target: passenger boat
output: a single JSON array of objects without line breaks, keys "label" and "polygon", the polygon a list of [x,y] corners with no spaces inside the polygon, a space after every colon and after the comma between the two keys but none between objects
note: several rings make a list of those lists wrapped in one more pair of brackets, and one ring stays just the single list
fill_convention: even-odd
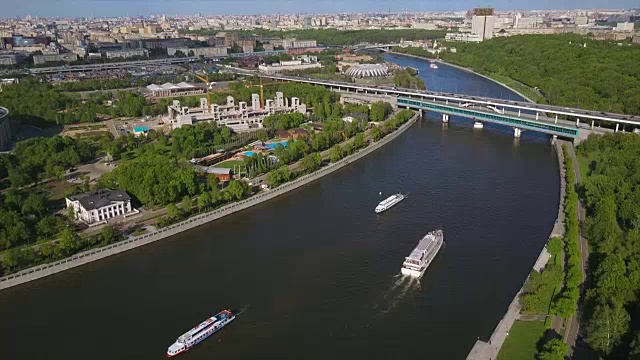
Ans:
[{"label": "passenger boat", "polygon": [[401,269],[401,273],[404,275],[410,276],[418,278],[422,276],[439,251],[443,244],[443,231],[439,229],[432,232],[430,232],[422,238],[417,246],[408,257],[406,257]]},{"label": "passenger boat", "polygon": [[380,213],[387,210],[401,201],[405,198],[402,194],[398,193],[391,196],[382,201],[376,206],[375,211],[376,213]]},{"label": "passenger boat", "polygon": [[438,68],[437,64],[433,63],[431,63],[430,66],[431,69],[438,69]]},{"label": "passenger boat", "polygon": [[475,121],[473,128],[476,129],[482,129],[483,127],[483,123],[479,121]]},{"label": "passenger boat", "polygon": [[207,319],[203,322],[179,337],[168,349],[166,353],[167,357],[173,357],[188,350],[221,329],[226,325],[235,319],[235,314],[229,310],[224,310],[219,313]]}]

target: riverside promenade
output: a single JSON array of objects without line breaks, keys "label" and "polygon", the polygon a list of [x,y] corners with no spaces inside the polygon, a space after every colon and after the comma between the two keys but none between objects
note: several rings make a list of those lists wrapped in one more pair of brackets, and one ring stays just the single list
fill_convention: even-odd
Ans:
[{"label": "riverside promenade", "polygon": [[166,238],[253,206],[274,198],[319,179],[375,151],[396,138],[413,125],[420,116],[417,112],[409,121],[377,142],[375,142],[351,155],[311,173],[272,189],[253,196],[245,200],[233,203],[207,213],[197,215],[178,223],[168,226],[157,231],[112,244],[107,246],[85,251],[58,261],[29,268],[16,273],[0,278],[0,290],[15,286],[76,267]]},{"label": "riverside promenade", "polygon": [[[478,339],[467,356],[465,360],[493,360],[497,359],[498,354],[507,337],[512,326],[515,321],[521,318],[521,305],[519,299],[530,276],[527,276],[520,290],[516,293],[505,314],[496,327],[488,342]],[[560,186],[560,198],[557,218],[549,238],[564,236],[564,201],[566,194],[564,156],[562,146],[563,142],[559,141],[554,141],[554,147],[556,151],[559,164]],[[545,246],[542,250],[533,267],[534,270],[540,272],[549,260],[550,256]]]}]

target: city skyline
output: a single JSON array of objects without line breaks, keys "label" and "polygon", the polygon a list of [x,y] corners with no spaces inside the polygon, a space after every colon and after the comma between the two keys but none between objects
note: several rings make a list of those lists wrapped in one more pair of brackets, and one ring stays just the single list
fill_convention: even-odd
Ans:
[{"label": "city skyline", "polygon": [[61,1],[30,0],[16,3],[10,8],[6,9],[2,17],[6,18],[31,16],[48,17],[109,17],[166,14],[171,15],[193,15],[199,13],[205,15],[241,15],[325,13],[384,12],[429,12],[454,12],[463,11],[480,6],[494,7],[497,11],[601,9],[605,7],[609,9],[629,9],[638,4],[632,0],[615,0],[605,3],[595,0],[571,0],[560,3],[552,0],[539,1],[533,4],[529,2],[501,0],[485,4],[464,0],[437,0],[425,3],[409,0],[400,0],[389,3],[372,3],[366,0],[355,0],[337,3],[332,0],[322,0],[311,2],[292,0],[261,1],[257,0],[204,0],[200,1],[186,0],[179,1],[157,0],[152,1],[124,0],[91,0]]}]

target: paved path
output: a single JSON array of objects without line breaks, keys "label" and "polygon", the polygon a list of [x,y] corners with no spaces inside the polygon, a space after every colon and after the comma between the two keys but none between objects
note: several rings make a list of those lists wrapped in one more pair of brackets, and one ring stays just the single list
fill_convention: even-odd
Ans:
[{"label": "paved path", "polygon": [[[580,223],[580,234],[579,247],[581,262],[581,268],[584,281],[581,290],[583,299],[584,293],[586,286],[588,259],[588,244],[583,232],[582,226],[585,220],[585,210],[581,202],[578,200],[578,215]],[[566,329],[563,340],[569,345],[569,356],[572,356],[575,348],[577,338],[580,330],[579,326],[580,320],[580,308],[576,315],[568,319]],[[574,147],[571,143],[568,143],[569,154],[570,154],[574,166],[575,180],[576,186],[581,180],[581,175]]]}]

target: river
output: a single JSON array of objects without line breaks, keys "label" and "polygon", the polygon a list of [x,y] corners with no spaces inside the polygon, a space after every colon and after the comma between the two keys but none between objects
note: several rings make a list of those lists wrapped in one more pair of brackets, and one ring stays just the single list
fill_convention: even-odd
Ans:
[{"label": "river", "polygon": [[[488,338],[530,270],[552,228],[559,200],[558,163],[547,136],[525,132],[520,140],[513,140],[511,129],[488,125],[482,130],[472,130],[472,122],[454,117],[444,126],[437,114],[429,114],[396,140],[376,152],[320,180],[274,200],[160,242],[0,292],[0,359],[161,359],[174,338],[224,307],[242,310],[235,322],[181,357],[187,359],[330,359],[419,357],[437,359],[463,359],[478,337]],[[487,80],[442,64],[438,70],[429,69],[425,61],[405,58],[389,59],[419,69],[429,89],[518,98],[507,90]],[[444,229],[445,245],[420,282],[399,278],[400,264],[426,232],[439,226]],[[372,210],[381,199],[378,192],[388,195],[397,192],[409,193],[407,199],[379,216]]]}]

